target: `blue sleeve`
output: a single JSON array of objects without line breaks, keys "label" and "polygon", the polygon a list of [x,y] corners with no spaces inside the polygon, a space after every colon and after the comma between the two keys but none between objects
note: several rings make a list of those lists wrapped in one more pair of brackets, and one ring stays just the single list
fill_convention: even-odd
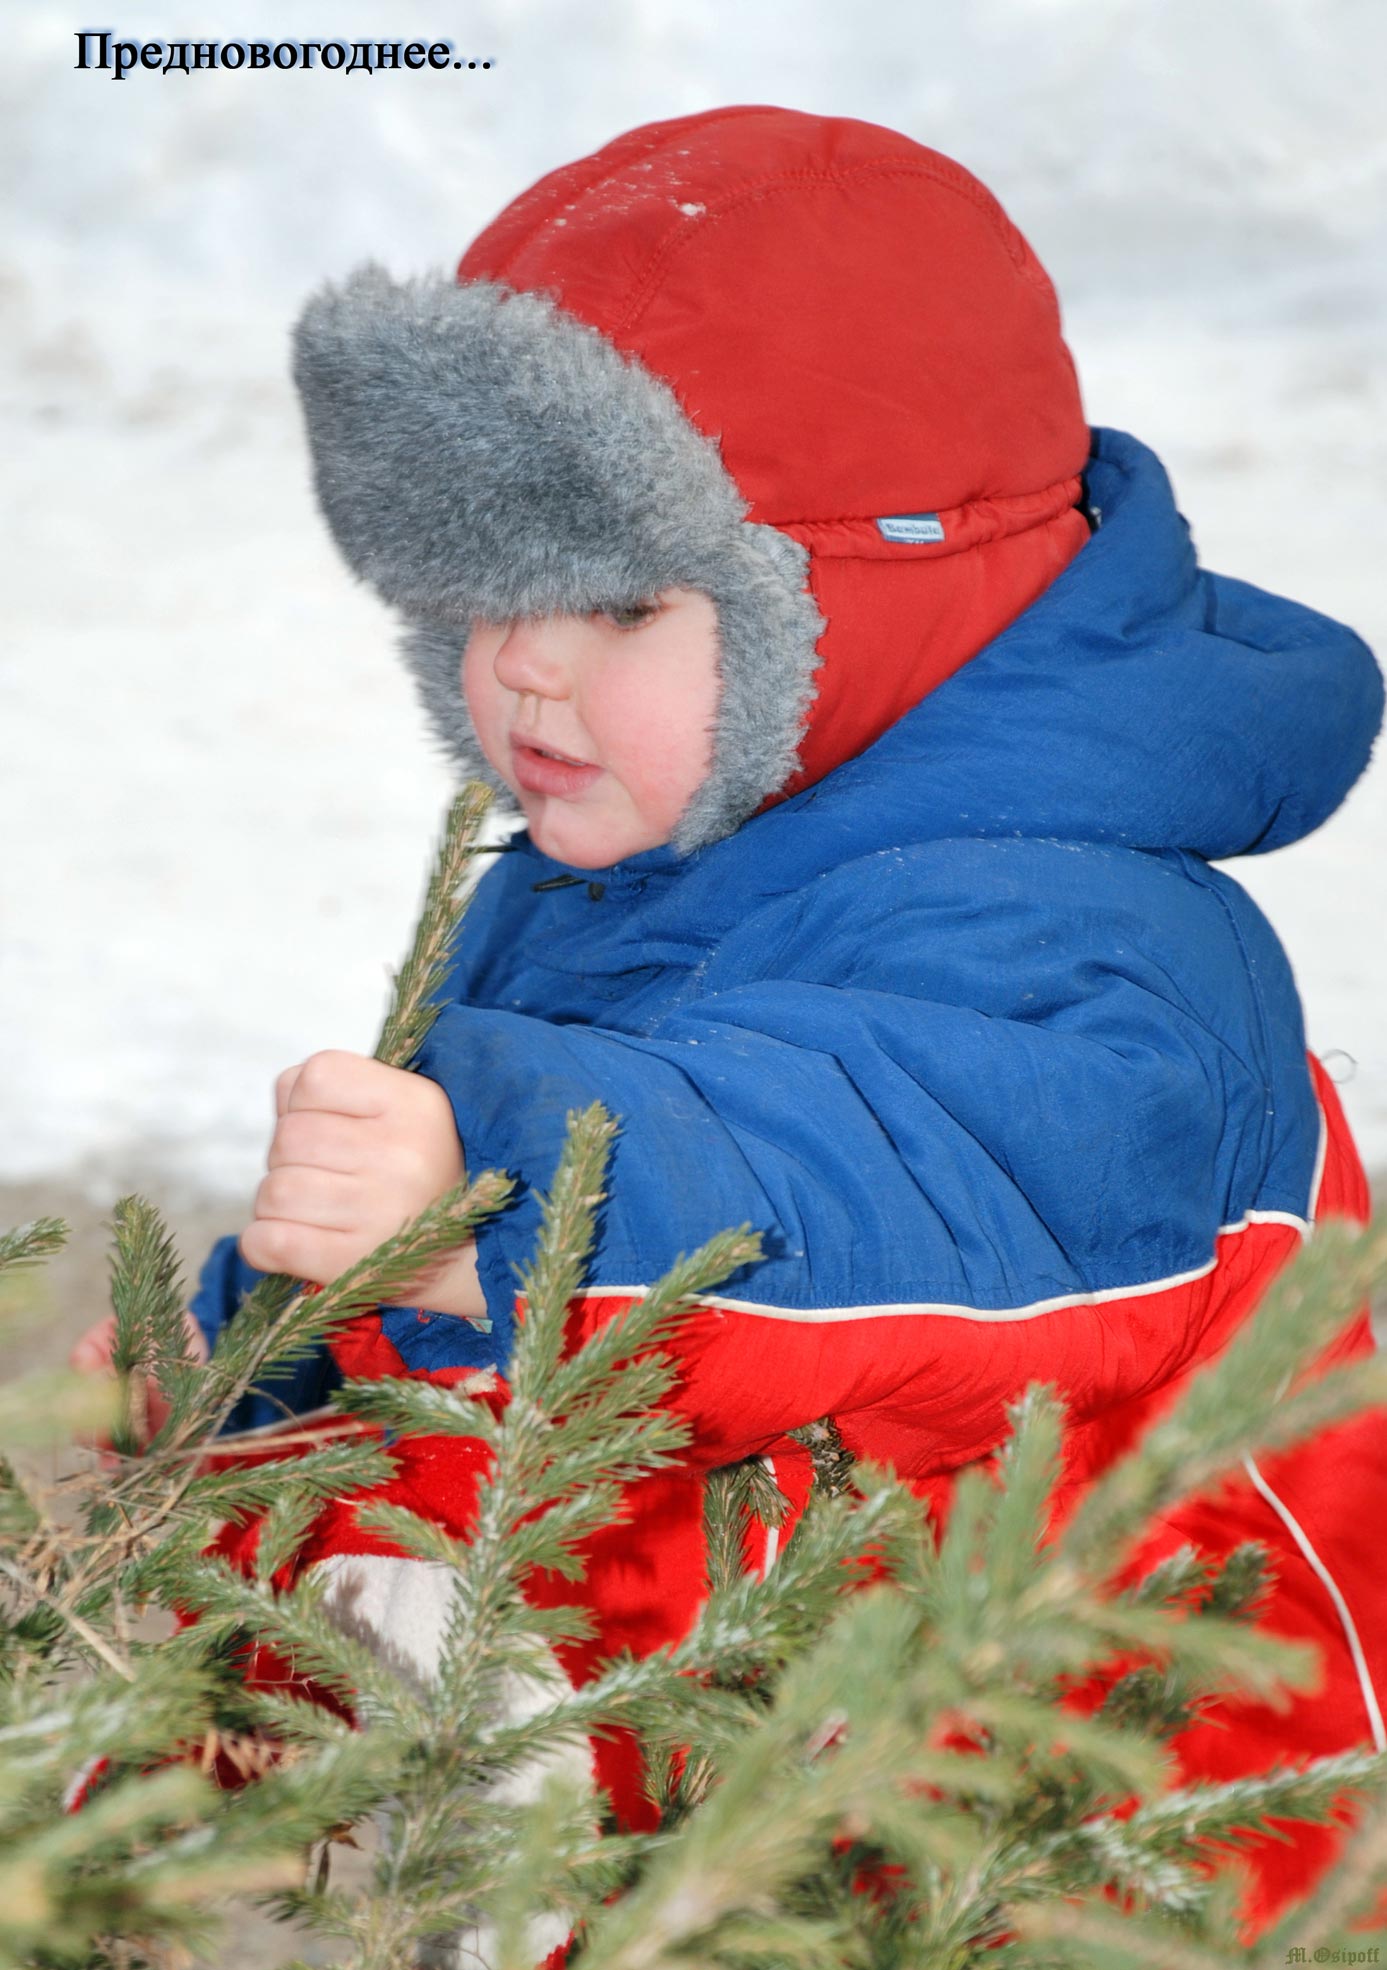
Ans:
[{"label": "blue sleeve", "polygon": [[190,1301],[190,1308],[203,1334],[210,1352],[214,1351],[221,1331],[230,1320],[243,1297],[266,1276],[241,1258],[236,1235],[227,1235],[216,1241],[202,1267],[197,1288]]},{"label": "blue sleeve", "polygon": [[675,1260],[722,1229],[746,1223],[762,1235],[766,1258],[726,1280],[717,1293],[788,1309],[858,1308],[907,1303],[1005,1310],[1060,1296],[1166,1278],[1208,1261],[1224,1211],[1224,1131],[1250,1120],[1257,1091],[1222,1086],[1215,1061],[1178,1037],[1126,1055],[1102,1042],[882,994],[800,985],[732,992],[657,1040],[460,1006],[441,1016],[422,1067],[449,1095],[470,1168],[503,1167],[519,1181],[517,1202],[478,1230],[479,1273],[493,1323],[510,1325],[517,1264],[532,1257],[539,1222],[532,1190],[550,1185],[570,1112],[600,1099],[619,1122],[590,1280],[606,1288],[650,1286]]},{"label": "blue sleeve", "polygon": [[[268,1376],[244,1394],[228,1418],[222,1433],[228,1435],[268,1427],[321,1407],[343,1379],[327,1347],[320,1348],[311,1356]],[[190,1307],[211,1351],[245,1295],[268,1275],[248,1264],[239,1253],[237,1238],[231,1234],[217,1240],[203,1265]]]},{"label": "blue sleeve", "polygon": [[[550,1185],[570,1112],[599,1099],[619,1122],[589,1281],[608,1290],[646,1286],[717,1231],[746,1222],[762,1235],[767,1257],[717,1287],[717,1296],[792,1311],[844,1310],[847,1317],[895,1306],[1000,1311],[1169,1280],[1210,1264],[1218,1231],[1254,1206],[1301,1209],[1315,1150],[1315,1115],[1292,985],[1267,993],[1277,954],[1261,953],[1262,994],[1286,1001],[1274,1037],[1221,902],[1201,883],[1119,851],[1099,858],[1084,893],[1075,882],[1048,896],[1042,878],[1073,858],[1064,844],[981,845],[976,859],[995,868],[991,894],[980,888],[981,868],[957,867],[923,910],[910,869],[902,869],[900,907],[879,911],[866,938],[862,910],[846,910],[842,950],[822,909],[776,961],[821,973],[750,980],[686,1001],[647,1033],[456,1002],[442,1009],[418,1064],[448,1094],[470,1170],[500,1166],[517,1179],[517,1199],[477,1234],[479,1273],[493,1323],[510,1325],[518,1264],[532,1257],[539,1218],[532,1190]],[[1287,1199],[1266,1193],[1276,1142],[1287,1136]]]}]

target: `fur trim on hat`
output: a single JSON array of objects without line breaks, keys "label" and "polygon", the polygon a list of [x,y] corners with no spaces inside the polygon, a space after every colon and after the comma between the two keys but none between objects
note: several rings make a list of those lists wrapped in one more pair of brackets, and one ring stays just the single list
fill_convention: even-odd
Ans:
[{"label": "fur trim on hat", "polygon": [[473,731],[460,684],[460,657],[471,622],[628,607],[676,584],[704,591],[717,609],[722,683],[710,772],[681,817],[672,841],[685,854],[729,834],[789,778],[813,687],[822,617],[805,586],[808,553],[785,533],[745,519],[748,507],[711,440],[697,431],[664,381],[543,295],[435,276],[397,282],[375,262],[312,295],[293,331],[293,371],[304,409],[318,498],[349,567],[407,619],[402,647],[435,730],[462,770],[499,786]]}]

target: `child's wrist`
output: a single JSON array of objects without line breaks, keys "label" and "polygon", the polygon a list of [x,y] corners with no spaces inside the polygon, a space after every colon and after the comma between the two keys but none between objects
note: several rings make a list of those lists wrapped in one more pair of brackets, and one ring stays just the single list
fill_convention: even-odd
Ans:
[{"label": "child's wrist", "polygon": [[398,1304],[419,1306],[431,1311],[475,1318],[485,1316],[486,1305],[478,1274],[475,1241],[469,1240],[441,1264],[420,1275],[412,1284],[407,1294],[401,1294]]}]

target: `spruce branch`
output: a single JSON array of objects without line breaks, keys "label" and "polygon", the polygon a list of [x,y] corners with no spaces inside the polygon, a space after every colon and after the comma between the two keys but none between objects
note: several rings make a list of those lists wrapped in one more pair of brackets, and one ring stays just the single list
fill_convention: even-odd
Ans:
[{"label": "spruce branch", "polygon": [[1335,1222],[1324,1223],[1292,1263],[1275,1279],[1266,1295],[1220,1356],[1194,1376],[1174,1410],[1145,1436],[1139,1454],[1119,1461],[1087,1493],[1062,1534],[1061,1551],[1076,1564],[1092,1569],[1101,1563],[1116,1569],[1128,1546],[1155,1513],[1199,1491],[1268,1444],[1281,1448],[1331,1420],[1337,1421],[1385,1399],[1382,1358],[1330,1373],[1287,1394],[1295,1374],[1303,1371],[1387,1277],[1387,1213],[1360,1231]]},{"label": "spruce branch", "polygon": [[42,1217],[5,1232],[0,1232],[0,1271],[40,1264],[63,1247],[70,1235],[70,1228],[62,1218]]},{"label": "spruce branch", "polygon": [[110,1296],[116,1323],[110,1361],[121,1382],[121,1414],[112,1435],[117,1454],[137,1455],[148,1433],[144,1377],[152,1378],[165,1394],[183,1395],[177,1377],[192,1366],[183,1317],[185,1298],[174,1242],[155,1209],[140,1196],[128,1195],[118,1200],[113,1215],[115,1247],[112,1259]]},{"label": "spruce branch", "polygon": [[1136,1582],[1122,1591],[1119,1599],[1134,1607],[1191,1605],[1197,1602],[1208,1585],[1213,1570],[1209,1561],[1198,1553],[1197,1549],[1187,1544],[1154,1566]]},{"label": "spruce branch", "polygon": [[1341,1805],[1346,1790],[1380,1791],[1387,1783],[1387,1753],[1361,1751],[1277,1768],[1266,1774],[1222,1783],[1202,1782],[1189,1785],[1141,1805],[1126,1823],[1134,1838],[1154,1838],[1183,1845],[1196,1840],[1240,1841],[1263,1830],[1258,1823],[1272,1816],[1319,1822],[1329,1819]]},{"label": "spruce branch", "polygon": [[791,1438],[799,1442],[810,1454],[815,1489],[822,1496],[832,1498],[844,1494],[851,1485],[854,1459],[844,1444],[839,1427],[832,1417],[825,1416],[813,1423],[792,1429],[788,1433]]},{"label": "spruce branch", "polygon": [[[1354,1792],[1383,1781],[1386,1761],[1365,1755],[1167,1795],[1160,1742],[1056,1706],[1055,1669],[1137,1649],[1187,1693],[1222,1678],[1269,1694],[1287,1674],[1287,1646],[1246,1628],[1265,1574],[1262,1550],[1246,1545],[1217,1566],[1186,1549],[1116,1596],[1070,1558],[1040,1537],[1054,1475],[1059,1406],[1041,1389],[1019,1400],[994,1474],[964,1481],[937,1551],[906,1486],[865,1466],[836,1500],[818,1492],[767,1576],[731,1569],[682,1642],[638,1660],[617,1657],[575,1692],[545,1669],[544,1645],[583,1626],[527,1607],[523,1580],[535,1564],[577,1575],[585,1537],[620,1506],[612,1473],[654,1468],[678,1446],[681,1425],[657,1410],[671,1372],[659,1349],[717,1269],[708,1247],[576,1349],[554,1342],[586,1260],[610,1132],[599,1109],[573,1119],[576,1154],[551,1193],[520,1346],[535,1332],[525,1398],[490,1404],[436,1389],[377,1384],[378,1424],[437,1433],[445,1410],[488,1447],[474,1534],[464,1542],[394,1506],[363,1504],[360,1517],[455,1579],[443,1675],[415,1693],[324,1615],[313,1583],[281,1596],[178,1547],[177,1515],[166,1531],[181,1595],[206,1611],[164,1658],[192,1673],[254,1634],[360,1706],[380,1755],[358,1782],[353,1810],[397,1797],[375,1883],[363,1901],[284,1890],[281,1905],[347,1941],[354,1970],[409,1964],[416,1939],[461,1934],[485,1912],[500,1918],[509,1959],[517,1962],[543,1909],[571,1910],[603,1966],[843,1962],[985,1965],[1023,1948],[1069,1949],[1071,1938],[1031,1936],[1027,1913],[1062,1901],[1101,1918],[1104,1893],[1160,1911],[1165,1931],[1130,1913],[1119,1932],[1141,1961],[1178,1921],[1183,1960],[1229,1964],[1216,1939],[1224,1904],[1202,1856],[1244,1845],[1278,1819],[1326,1817]],[[635,1727],[657,1757],[691,1746],[660,1832],[605,1846],[581,1797],[554,1777],[524,1806],[486,1789],[594,1733]],[[242,1705],[294,1748],[308,1794],[319,1759],[346,1743],[341,1723],[269,1691]],[[314,1483],[296,1496],[293,1465],[279,1471],[263,1575],[359,1445],[324,1444]],[[227,1869],[247,1880],[259,1852],[269,1882],[285,1864],[266,1819],[226,1804]],[[195,1898],[197,1826],[173,1834],[157,1921],[174,1934],[179,1895]],[[498,1701],[516,1676],[538,1678],[541,1700],[517,1715]],[[900,1880],[884,1897],[856,1893],[858,1870],[886,1864]],[[768,1473],[752,1463],[739,1472],[741,1520]],[[900,1579],[861,1591],[863,1571],[886,1561]],[[712,1242],[722,1263],[738,1263],[745,1238]],[[274,1802],[280,1834],[308,1826]]]},{"label": "spruce branch", "polygon": [[[450,954],[473,891],[462,887],[478,856],[493,852],[492,845],[476,841],[491,805],[491,792],[482,781],[468,780],[452,799],[409,952],[392,982],[391,999],[374,1052],[374,1059],[401,1069],[411,1068],[441,1008],[438,995],[446,982]],[[268,1274],[243,1302],[233,1326],[248,1316],[271,1329],[302,1291],[301,1283],[286,1274]],[[408,1285],[409,1279],[391,1279],[396,1286]]]},{"label": "spruce branch", "polygon": [[21,1593],[27,1603],[48,1606],[91,1653],[95,1655],[110,1669],[129,1680],[134,1680],[134,1671],[105,1638],[84,1619],[63,1597],[30,1578],[15,1561],[0,1555],[0,1571]]},{"label": "spruce branch", "polygon": [[569,1303],[580,1289],[594,1240],[597,1210],[604,1196],[602,1188],[616,1123],[597,1103],[580,1114],[570,1114],[566,1141],[549,1193],[541,1199],[541,1231],[536,1259],[519,1269],[520,1286],[526,1302],[524,1330],[515,1351],[509,1379],[514,1399],[524,1403],[535,1401],[537,1390],[553,1381],[563,1352]]},{"label": "spruce branch", "polygon": [[486,1408],[474,1397],[497,1392],[497,1378],[492,1370],[482,1370],[452,1386],[428,1382],[408,1382],[397,1379],[351,1379],[332,1395],[331,1404],[360,1425],[401,1435],[455,1436],[489,1442],[495,1426]]},{"label": "spruce branch", "polygon": [[1053,1388],[1034,1383],[1006,1410],[1011,1431],[996,1460],[997,1493],[988,1516],[985,1557],[993,1594],[1014,1605],[1036,1579],[1046,1530],[1046,1511],[1059,1473],[1064,1407]]},{"label": "spruce branch", "polygon": [[402,1737],[427,1735],[426,1716],[403,1683],[368,1646],[321,1610],[322,1583],[308,1574],[278,1593],[263,1579],[248,1580],[217,1557],[205,1557],[186,1571],[190,1607],[198,1613],[198,1631],[185,1631],[164,1646],[171,1652],[201,1652],[220,1636],[235,1640],[252,1631],[258,1640],[268,1641],[292,1669],[389,1724]]},{"label": "spruce branch", "polygon": [[1245,1621],[1253,1618],[1271,1584],[1270,1560],[1267,1548],[1259,1541],[1247,1541],[1232,1549],[1219,1567],[1211,1569],[1208,1583],[1200,1598],[1200,1607],[1205,1613]]},{"label": "spruce branch", "polygon": [[437,1015],[436,995],[446,979],[450,951],[467,905],[459,890],[476,857],[490,852],[489,846],[475,841],[491,805],[491,792],[482,782],[468,781],[451,804],[410,950],[393,983],[392,1001],[375,1048],[375,1058],[390,1066],[410,1067]]},{"label": "spruce branch", "polygon": [[[489,1449],[467,1541],[459,1541],[394,1506],[364,1503],[358,1520],[452,1577],[443,1651],[432,1690],[434,1733],[417,1744],[415,1777],[393,1820],[377,1886],[399,1934],[422,1935],[468,1919],[477,1904],[518,1921],[510,1854],[539,1850],[496,1804],[479,1819],[476,1801],[500,1777],[552,1757],[596,1729],[644,1717],[684,1680],[669,1661],[618,1666],[578,1693],[555,1675],[546,1649],[557,1633],[581,1634],[588,1624],[581,1610],[536,1611],[524,1600],[524,1583],[536,1567],[576,1576],[585,1539],[617,1516],[624,1482],[667,1465],[686,1435],[678,1418],[655,1407],[668,1391],[675,1371],[660,1349],[684,1318],[693,1298],[759,1250],[748,1233],[724,1234],[676,1265],[637,1302],[575,1347],[566,1347],[570,1302],[582,1288],[614,1125],[597,1104],[569,1118],[568,1135],[551,1188],[542,1203],[537,1257],[520,1275],[525,1300],[505,1402],[496,1409],[440,1396],[401,1386],[351,1387],[342,1400],[379,1420],[460,1426]],[[567,1864],[551,1855],[550,1886],[531,1880],[519,1898],[529,1907],[565,1900]],[[377,1932],[356,1938],[360,1967],[391,1961]],[[602,1872],[587,1862],[578,1871],[591,1895]],[[517,1716],[513,1696],[525,1687],[534,1692]],[[444,1850],[453,1856],[445,1880],[436,1863]],[[458,1846],[463,1827],[469,1836],[465,1860]]]},{"label": "spruce branch", "polygon": [[247,1297],[203,1373],[203,1382],[170,1439],[170,1447],[217,1432],[247,1387],[272,1366],[280,1368],[308,1356],[364,1308],[390,1302],[419,1272],[466,1240],[481,1222],[507,1204],[514,1184],[503,1172],[489,1171],[456,1185],[319,1292],[302,1292],[280,1307],[266,1280]]},{"label": "spruce branch", "polygon": [[1316,1946],[1325,1946],[1325,1938],[1337,1937],[1353,1919],[1365,1912],[1370,1897],[1380,1893],[1387,1884],[1387,1800],[1379,1795],[1371,1801],[1351,1835],[1343,1857],[1299,1908],[1292,1909],[1265,1938],[1267,1962],[1300,1962],[1294,1951],[1302,1948],[1312,1957]]},{"label": "spruce branch", "polygon": [[[1204,1947],[1183,1928],[1164,1920],[1158,1923],[1087,1900],[1075,1907],[1059,1899],[1029,1902],[1014,1913],[1014,1925],[1023,1941],[1021,1952],[1009,1952],[1010,1962],[1027,1968],[1039,1964],[1059,1970],[1231,1970],[1235,1959],[1215,1942]],[[1036,1945],[1049,1945],[1043,1957],[1035,1955]],[[1244,1952],[1235,1960],[1245,1962]]]},{"label": "spruce branch", "polygon": [[1081,1620],[1085,1635],[1113,1652],[1133,1651],[1174,1665],[1193,1688],[1236,1693],[1274,1703],[1284,1698],[1284,1692],[1313,1688],[1316,1678],[1314,1651],[1307,1645],[1248,1626],[1243,1614],[1225,1616],[1201,1606],[1197,1620],[1187,1611],[1169,1608],[1138,1612],[1093,1590],[1081,1599],[1067,1600],[1069,1618]]},{"label": "spruce branch", "polygon": [[711,1470],[704,1481],[703,1527],[704,1531],[706,1576],[710,1590],[716,1593],[731,1588],[746,1570],[745,1542],[752,1518],[763,1524],[782,1524],[785,1506],[780,1493],[774,1493],[780,1501],[779,1516],[773,1520],[764,1519],[755,1506],[761,1501],[753,1471],[767,1475],[759,1459],[750,1459]]},{"label": "spruce branch", "polygon": [[718,1281],[759,1247],[747,1234],[722,1235],[676,1265],[637,1302],[564,1358],[569,1303],[584,1279],[614,1127],[599,1103],[568,1117],[568,1134],[549,1194],[541,1198],[541,1229],[536,1260],[520,1274],[527,1301],[508,1375],[510,1396],[497,1422],[477,1432],[491,1443],[494,1460],[480,1482],[475,1531],[457,1566],[454,1611],[441,1668],[441,1683],[452,1695],[470,1684],[486,1687],[484,1664],[497,1639],[520,1618],[522,1581],[530,1565],[520,1527],[537,1509],[569,1506],[561,1537],[568,1549],[615,1514],[617,1495],[611,1485],[665,1466],[685,1436],[675,1417],[651,1412],[673,1381],[673,1365],[653,1351],[683,1317],[692,1296]]},{"label": "spruce branch", "polygon": [[[962,1471],[941,1533],[905,1483],[850,1459],[832,1417],[795,1432],[815,1465],[809,1504],[769,1571],[745,1569],[749,1526],[783,1524],[785,1504],[760,1458],[715,1475],[708,1488],[710,1593],[680,1641],[592,1663],[593,1614],[577,1592],[594,1538],[620,1520],[627,1484],[678,1463],[688,1430],[670,1405],[676,1338],[701,1294],[760,1253],[747,1227],[715,1237],[616,1315],[575,1332],[616,1123],[597,1104],[572,1117],[530,1265],[509,1388],[482,1374],[452,1389],[406,1380],[347,1385],[325,1427],[284,1432],[270,1461],[236,1468],[204,1436],[267,1368],[299,1358],[362,1306],[383,1302],[508,1198],[495,1172],[460,1187],[321,1292],[271,1280],[245,1303],[211,1369],[195,1377],[182,1360],[172,1248],[153,1208],[135,1197],[117,1205],[115,1279],[121,1367],[161,1377],[175,1412],[147,1454],[55,1493],[0,1465],[0,1569],[11,1605],[0,1622],[0,1963],[85,1962],[132,1970],[205,1933],[209,1897],[239,1883],[274,1891],[276,1910],[338,1940],[338,1970],[400,1970],[478,1945],[501,1970],[529,1969],[559,1912],[602,1970],[1025,1969],[1171,1964],[1233,1970],[1234,1884],[1227,1860],[1289,1819],[1326,1821],[1371,1802],[1343,1865],[1292,1930],[1280,1929],[1253,1960],[1265,1970],[1296,1933],[1317,1945],[1356,1913],[1387,1870],[1387,1758],[1364,1752],[1172,1792],[1169,1739],[1218,1692],[1234,1689],[1273,1703],[1309,1673],[1306,1652],[1250,1625],[1268,1573],[1265,1550],[1249,1543],[1218,1562],[1186,1547],[1119,1592],[1110,1584],[1151,1514],[1264,1449],[1384,1397],[1377,1366],[1307,1370],[1387,1262],[1382,1226],[1356,1241],[1328,1230],[1225,1356],[1049,1539],[1063,1410],[1053,1390],[1026,1390],[988,1467]],[[323,1504],[336,1497],[439,1584],[444,1640],[435,1672],[390,1660],[350,1605],[350,1566],[272,1588]],[[459,804],[380,1046],[410,1063],[441,989],[474,815]],[[476,1494],[464,1537],[377,1495],[394,1464],[381,1435],[474,1438]],[[613,1833],[583,1776],[588,1740],[631,1731],[644,1747],[661,1820],[651,1833]],[[335,1834],[372,1811],[385,1817],[374,1872],[360,1894],[327,1887],[321,1865]],[[362,1731],[289,1688],[243,1688],[244,1663],[262,1647],[354,1708]],[[249,1576],[202,1552],[212,1521],[264,1515]],[[168,1641],[142,1641],[131,1614],[146,1599],[201,1615]],[[110,1762],[81,1813],[58,1816],[60,1790],[96,1756]],[[528,1598],[537,1573],[576,1583],[568,1604],[538,1607]],[[0,1263],[52,1248],[28,1229],[0,1242]],[[586,1668],[577,1688],[556,1665],[580,1641]],[[256,1782],[223,1794],[211,1777],[224,1763]],[[1070,1697],[1106,1676],[1108,1696],[1090,1711]],[[147,1772],[167,1758],[194,1759],[200,1771]]]},{"label": "spruce branch", "polygon": [[[871,1826],[874,1798],[914,1778],[919,1745],[913,1733],[899,1729],[898,1692],[915,1684],[916,1613],[900,1595],[870,1588],[846,1601],[818,1646],[790,1666],[780,1683],[774,1710],[742,1738],[724,1765],[720,1782],[686,1822],[680,1839],[654,1855],[643,1879],[622,1902],[593,1921],[591,1948],[606,1970],[650,1970],[679,1960],[725,1962],[723,1925],[781,1909],[785,1946],[797,1935],[807,1943],[812,1930],[785,1911],[782,1893],[844,1821]],[[864,1662],[874,1665],[871,1678],[860,1673]]]},{"label": "spruce branch", "polygon": [[[581,1344],[555,1363],[547,1398],[549,1408],[570,1416],[583,1407],[588,1415],[597,1416],[604,1404],[625,1401],[610,1381],[614,1367],[632,1373],[642,1354],[654,1355],[677,1335],[698,1295],[720,1283],[732,1272],[762,1257],[761,1238],[745,1225],[716,1234],[691,1255],[679,1255],[670,1269],[635,1302],[601,1323]],[[656,1371],[672,1381],[674,1370],[667,1365]],[[522,1339],[529,1334],[531,1322],[522,1322]]]}]

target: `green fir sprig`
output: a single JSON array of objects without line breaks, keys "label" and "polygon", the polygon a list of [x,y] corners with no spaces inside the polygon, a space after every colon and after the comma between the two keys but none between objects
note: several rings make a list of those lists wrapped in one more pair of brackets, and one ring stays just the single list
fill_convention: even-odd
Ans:
[{"label": "green fir sprig", "polygon": [[45,1216],[0,1234],[0,1271],[40,1264],[63,1247],[70,1235],[70,1229],[64,1220]]},{"label": "green fir sprig", "polygon": [[[526,1305],[506,1383],[350,1382],[314,1424],[265,1439],[259,1463],[215,1434],[245,1389],[303,1356],[464,1239],[512,1194],[504,1173],[480,1172],[319,1293],[271,1280],[245,1300],[208,1369],[186,1360],[174,1246],[152,1206],[128,1197],[115,1207],[116,1455],[52,1484],[31,1455],[69,1427],[71,1377],[0,1392],[0,1427],[16,1447],[0,1471],[0,1970],[168,1970],[170,1948],[212,1949],[218,1902],[253,1892],[344,1970],[411,1970],[422,1963],[527,1970],[570,1928],[574,1970],[839,1970],[1118,1970],[1118,1966],[1279,1967],[1290,1950],[1347,1950],[1387,1879],[1387,1759],[1363,1748],[1221,1784],[1178,1784],[1177,1733],[1225,1696],[1275,1702],[1313,1678],[1312,1654],[1253,1625],[1270,1579],[1264,1548],[1244,1544],[1218,1563],[1186,1547],[1132,1579],[1134,1553],[1153,1516],[1330,1422],[1387,1400],[1377,1361],[1312,1373],[1309,1366],[1387,1272],[1387,1219],[1360,1233],[1327,1225],[1169,1414],[1051,1531],[1064,1409],[1054,1390],[1020,1391],[994,1457],[959,1474],[944,1524],[893,1474],[851,1461],[834,1419],[808,1416],[793,1434],[811,1456],[816,1483],[793,1528],[768,1464],[757,1457],[707,1480],[706,1596],[686,1635],[641,1657],[617,1652],[574,1683],[560,1666],[595,1632],[583,1585],[591,1541],[619,1526],[627,1491],[691,1454],[674,1399],[680,1334],[700,1296],[760,1252],[749,1228],[718,1234],[612,1319],[574,1329],[617,1119],[596,1104],[573,1117],[520,1288]],[[447,1604],[441,1653],[433,1669],[410,1669],[344,1613],[329,1576],[297,1563],[305,1532],[332,1499],[351,1500],[359,1522],[432,1571]],[[414,1059],[445,976],[482,804],[475,792],[457,803],[377,1056]],[[1361,1823],[1318,1892],[1250,1947],[1238,1934],[1239,1856],[1292,1820],[1332,1821],[1353,1807]],[[474,1440],[482,1460],[466,1538],[380,1496],[405,1438]],[[653,1825],[620,1831],[590,1775],[588,1740],[629,1731],[642,1743]],[[376,1854],[353,1887],[330,1878],[335,1839],[374,1818]],[[64,1227],[44,1219],[0,1240],[0,1266],[32,1264],[60,1244]],[[217,1524],[260,1520],[256,1558],[243,1573],[206,1549]],[[250,1651],[269,1648],[299,1679],[281,1687],[246,1682]],[[172,1413],[140,1455],[142,1384],[153,1381]],[[259,1776],[233,1791],[215,1782],[226,1768]],[[63,1801],[86,1775],[90,1801],[72,1814]],[[770,1567],[757,1526],[780,1529]],[[311,1699],[307,1679],[357,1719]]]},{"label": "green fir sprig", "polygon": [[[392,980],[391,999],[373,1055],[381,1063],[404,1070],[412,1066],[440,1010],[439,994],[447,978],[450,955],[471,897],[476,858],[495,851],[495,846],[477,839],[491,809],[492,794],[483,782],[468,780],[451,802],[426,889],[424,903],[405,961]],[[270,1330],[303,1291],[302,1283],[285,1274],[267,1274],[243,1303],[239,1316],[250,1327]],[[313,1332],[307,1344],[310,1352],[329,1336],[331,1327]],[[410,1284],[408,1275],[397,1284]]]}]

